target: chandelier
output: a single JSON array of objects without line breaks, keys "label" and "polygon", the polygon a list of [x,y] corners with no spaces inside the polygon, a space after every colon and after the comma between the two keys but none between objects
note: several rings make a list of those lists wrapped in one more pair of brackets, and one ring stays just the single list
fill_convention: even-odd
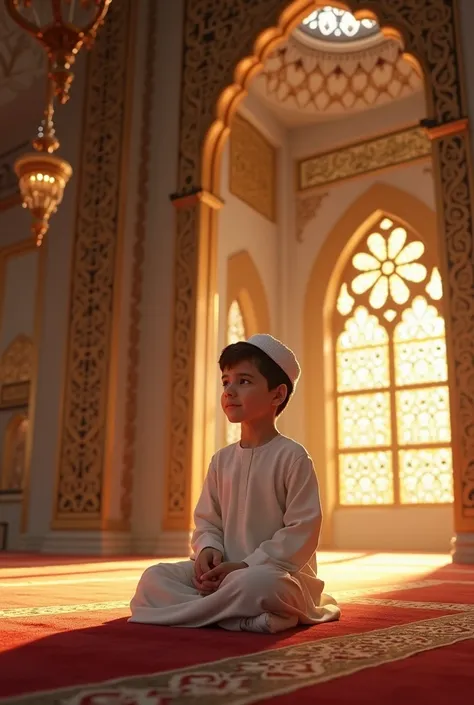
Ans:
[{"label": "chandelier", "polygon": [[15,163],[15,170],[18,177],[23,207],[29,209],[33,218],[32,231],[39,247],[49,227],[49,219],[62,201],[64,190],[72,174],[72,166],[66,161],[53,153],[61,146],[55,132],[53,119],[55,100],[64,105],[69,99],[71,85],[74,77],[72,69],[76,56],[83,46],[90,48],[113,0],[6,0],[6,9],[13,20],[44,47],[48,58],[48,86],[46,106],[43,119],[32,147],[37,151],[21,156]]}]

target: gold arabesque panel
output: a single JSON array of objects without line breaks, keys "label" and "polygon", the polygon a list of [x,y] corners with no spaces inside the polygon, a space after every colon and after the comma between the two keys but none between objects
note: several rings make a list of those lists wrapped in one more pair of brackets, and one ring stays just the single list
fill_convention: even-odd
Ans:
[{"label": "gold arabesque panel", "polygon": [[276,221],[276,149],[262,134],[255,126],[241,116],[235,115],[230,141],[229,178],[229,186],[230,192],[272,222]]},{"label": "gold arabesque panel", "polygon": [[311,188],[324,186],[361,175],[407,163],[431,156],[431,142],[425,129],[419,126],[412,126],[408,128],[344,146],[339,149],[324,153],[317,154],[299,161],[298,166],[298,190],[303,191]]},{"label": "gold arabesque panel", "polygon": [[126,148],[128,71],[134,70],[129,39],[131,30],[132,0],[113,2],[89,57],[79,175],[69,315],[68,351],[63,404],[61,441],[53,524],[53,528],[102,528],[105,488],[108,403],[110,393],[109,376],[112,363],[113,318],[117,281],[116,268],[123,214],[122,181]]},{"label": "gold arabesque panel", "polygon": [[[220,152],[239,97],[244,95],[248,82],[268,53],[312,10],[326,3],[301,0],[263,0],[252,4],[239,0],[187,0],[186,5],[182,81],[178,192],[182,196],[204,189],[218,195],[218,173]],[[454,441],[456,477],[456,527],[458,531],[471,526],[474,515],[474,435],[470,432],[474,413],[474,376],[471,371],[474,352],[472,274],[472,211],[468,132],[455,129],[454,134],[440,134],[434,144],[435,163],[434,177],[438,190],[439,229],[444,258],[443,276],[447,283],[446,302]],[[190,491],[194,450],[193,418],[196,412],[204,419],[205,401],[202,396],[193,397],[196,353],[203,359],[210,354],[195,345],[204,308],[197,309],[199,253],[216,240],[211,219],[203,217],[201,202],[190,201],[180,209],[177,220],[174,293],[175,299],[171,380],[170,443],[165,521],[173,517],[173,528],[188,529],[191,514]],[[370,12],[375,14],[383,27],[401,33],[407,53],[419,62],[425,76],[428,118],[437,126],[461,120],[467,112],[461,84],[460,53],[455,3],[450,0],[376,0],[370,3]],[[354,0],[346,5],[354,12],[367,8],[366,0]],[[202,473],[202,468],[194,468],[195,474]],[[279,28],[264,34],[270,28]]]},{"label": "gold arabesque panel", "polygon": [[0,385],[24,382],[30,382],[33,376],[33,357],[34,345],[32,340],[28,335],[19,334],[15,338],[8,346],[3,353],[0,359]]}]

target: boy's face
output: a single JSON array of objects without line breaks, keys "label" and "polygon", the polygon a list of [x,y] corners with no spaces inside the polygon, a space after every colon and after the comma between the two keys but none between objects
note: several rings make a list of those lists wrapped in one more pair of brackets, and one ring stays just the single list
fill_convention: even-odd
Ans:
[{"label": "boy's face", "polygon": [[254,363],[250,361],[243,361],[231,368],[224,369],[222,376],[223,391],[221,398],[222,407],[229,421],[235,423],[251,422],[267,417],[274,417],[276,410],[286,397],[286,385],[281,385],[273,390],[269,391],[267,380],[260,372]]}]

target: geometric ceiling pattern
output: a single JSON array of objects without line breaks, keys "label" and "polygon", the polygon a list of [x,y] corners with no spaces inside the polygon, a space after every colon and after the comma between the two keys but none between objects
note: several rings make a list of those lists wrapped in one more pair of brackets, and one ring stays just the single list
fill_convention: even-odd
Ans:
[{"label": "geometric ceiling pattern", "polygon": [[423,79],[411,63],[404,60],[399,42],[381,38],[374,43],[369,40],[360,40],[342,47],[340,41],[336,50],[331,49],[332,42],[315,42],[311,45],[311,40],[301,41],[297,30],[285,44],[276,49],[267,59],[263,69],[251,84],[251,92],[257,94],[270,107],[321,117],[362,111],[401,99],[423,90]]}]

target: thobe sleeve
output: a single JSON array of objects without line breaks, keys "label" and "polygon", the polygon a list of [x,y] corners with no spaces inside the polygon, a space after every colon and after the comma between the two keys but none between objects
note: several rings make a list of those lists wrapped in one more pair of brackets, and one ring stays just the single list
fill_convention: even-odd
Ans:
[{"label": "thobe sleeve", "polygon": [[263,541],[254,552],[243,560],[250,566],[266,564],[273,564],[291,573],[299,572],[310,559],[316,550],[318,544],[322,518],[318,484],[312,461],[309,456],[302,456],[295,461],[286,474],[285,486],[286,492],[286,502],[282,528],[277,531],[270,540]]},{"label": "thobe sleeve", "polygon": [[207,475],[205,479],[203,488],[194,513],[194,519],[195,529],[192,536],[191,543],[193,558],[196,558],[200,552],[207,547],[211,547],[220,551],[224,556],[224,539],[222,525],[222,518],[217,486],[216,475],[216,470],[212,459]]}]

